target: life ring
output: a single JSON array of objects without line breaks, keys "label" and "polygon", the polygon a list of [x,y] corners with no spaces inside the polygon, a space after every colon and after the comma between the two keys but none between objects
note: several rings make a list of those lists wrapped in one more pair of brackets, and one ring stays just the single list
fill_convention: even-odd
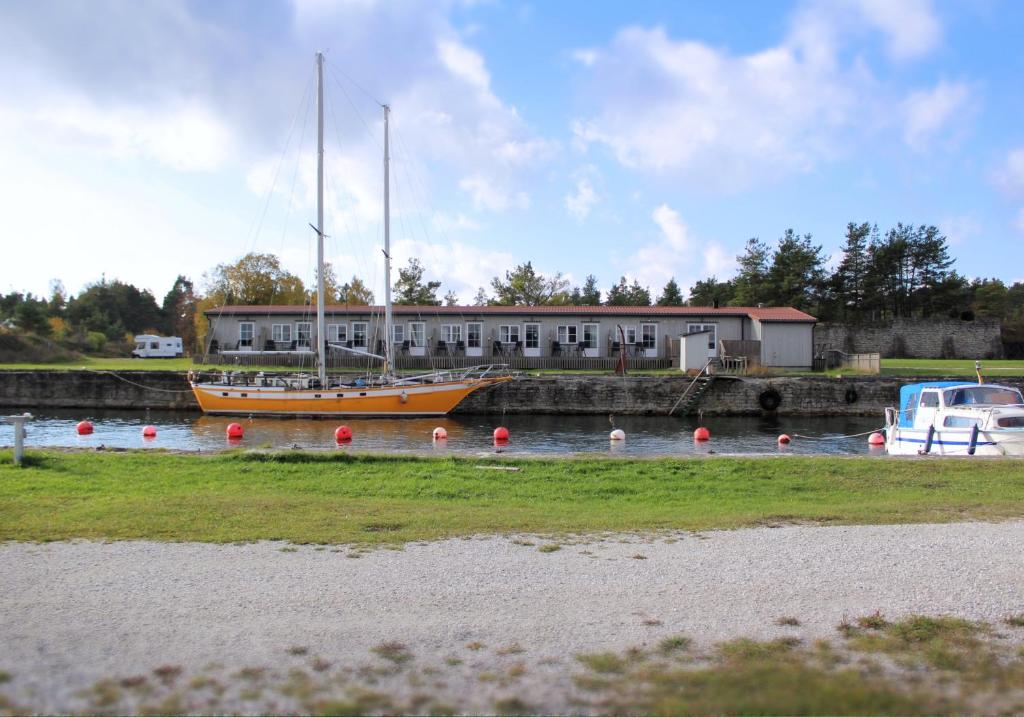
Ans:
[{"label": "life ring", "polygon": [[782,401],[782,397],[777,390],[770,388],[760,394],[758,398],[759,405],[766,411],[774,411],[778,408]]},{"label": "life ring", "polygon": [[859,397],[857,392],[852,386],[846,390],[844,397],[846,404],[853,404],[857,402]]}]

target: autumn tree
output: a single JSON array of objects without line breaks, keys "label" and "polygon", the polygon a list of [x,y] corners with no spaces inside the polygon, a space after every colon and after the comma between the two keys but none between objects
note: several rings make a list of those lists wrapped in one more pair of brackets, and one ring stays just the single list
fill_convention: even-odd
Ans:
[{"label": "autumn tree", "polygon": [[361,306],[372,305],[374,302],[374,294],[357,276],[353,275],[352,279],[339,287],[338,292],[338,303],[350,305]]},{"label": "autumn tree", "polygon": [[518,266],[514,270],[506,272],[504,282],[498,277],[493,277],[491,284],[496,296],[489,302],[494,305],[526,305],[531,306],[553,304],[569,304],[571,295],[567,291],[569,283],[560,272],[551,277],[547,277],[535,271],[530,261]]},{"label": "autumn tree", "polygon": [[300,278],[284,270],[277,255],[252,252],[246,255],[233,264],[221,264],[203,276],[205,296],[222,305],[301,305],[306,303],[307,297],[304,285]]},{"label": "autumn tree", "polygon": [[407,268],[399,269],[399,277],[393,287],[394,303],[403,305],[440,306],[441,302],[435,294],[441,285],[441,281],[433,281],[423,282],[424,268],[418,259],[410,258]]},{"label": "autumn tree", "polygon": [[[338,303],[341,288],[331,263],[325,262],[323,266],[325,290],[325,305]],[[310,288],[306,302],[313,307],[317,304],[318,285]]]}]

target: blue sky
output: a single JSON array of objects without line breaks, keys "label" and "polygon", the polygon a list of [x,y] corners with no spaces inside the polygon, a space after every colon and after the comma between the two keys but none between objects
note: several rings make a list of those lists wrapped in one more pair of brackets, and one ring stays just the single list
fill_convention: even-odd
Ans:
[{"label": "blue sky", "polygon": [[313,281],[313,117],[310,97],[315,49],[327,51],[328,255],[342,280],[357,274],[381,292],[380,99],[393,106],[393,243],[398,263],[417,255],[433,277],[467,301],[494,276],[528,259],[543,273],[563,272],[577,285],[593,272],[604,290],[624,274],[658,291],[672,275],[685,287],[706,276],[729,277],[745,241],[753,235],[772,243],[788,228],[810,233],[834,256],[848,221],[935,223],[947,233],[962,274],[1024,279],[1024,3],[908,0],[838,0],[784,3],[402,2],[303,0],[251,2],[27,2],[0,3],[0,239],[0,288],[46,293],[50,279],[61,279],[72,293],[103,276],[134,282],[162,297],[179,272],[201,283],[203,272],[252,250],[273,252],[306,281]]}]

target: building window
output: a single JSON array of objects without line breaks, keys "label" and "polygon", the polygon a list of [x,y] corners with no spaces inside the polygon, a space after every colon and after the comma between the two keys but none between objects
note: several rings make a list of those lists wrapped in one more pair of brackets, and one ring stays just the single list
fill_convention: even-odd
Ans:
[{"label": "building window", "polygon": [[394,344],[400,344],[404,343],[405,339],[405,329],[404,325],[396,324],[392,326],[393,335],[392,340]]},{"label": "building window", "polygon": [[652,323],[641,324],[641,341],[642,347],[646,350],[652,350],[657,348],[657,325]]},{"label": "building window", "polygon": [[599,324],[583,324],[583,341],[585,349],[598,349],[599,328]]},{"label": "building window", "polygon": [[539,349],[539,324],[532,323],[525,325],[525,349]]},{"label": "building window", "polygon": [[239,325],[239,347],[251,347],[253,343],[254,325],[252,322],[241,322]]},{"label": "building window", "polygon": [[499,340],[503,343],[517,343],[520,339],[520,327],[517,325],[501,325],[499,328]]},{"label": "building window", "polygon": [[347,324],[331,324],[327,326],[328,343],[345,343],[348,339],[348,329]]},{"label": "building window", "polygon": [[458,324],[452,325],[442,325],[441,330],[441,340],[445,342],[445,343],[456,344],[462,340],[462,326]]},{"label": "building window", "polygon": [[300,322],[296,324],[296,336],[297,346],[308,348],[311,343],[311,322]]},{"label": "building window", "polygon": [[578,333],[576,325],[562,325],[557,327],[557,339],[560,344],[565,345],[572,345],[578,343]]},{"label": "building window", "polygon": [[292,328],[291,324],[272,324],[272,340],[276,343],[290,343],[292,339]]},{"label": "building window", "polygon": [[367,345],[367,322],[352,322],[352,335],[353,347],[360,348],[365,348]]},{"label": "building window", "polygon": [[481,348],[482,344],[482,324],[479,322],[471,322],[467,324],[467,348]]},{"label": "building window", "polygon": [[426,343],[425,336],[425,326],[424,322],[409,322],[409,336],[410,346],[415,348],[424,347]]},{"label": "building window", "polygon": [[714,350],[717,344],[717,324],[697,324],[687,323],[687,332],[691,333],[703,331],[708,331],[708,346],[709,350]]},{"label": "building window", "polygon": [[624,327],[625,339],[626,343],[632,345],[637,343],[637,330],[636,326],[628,326]]}]

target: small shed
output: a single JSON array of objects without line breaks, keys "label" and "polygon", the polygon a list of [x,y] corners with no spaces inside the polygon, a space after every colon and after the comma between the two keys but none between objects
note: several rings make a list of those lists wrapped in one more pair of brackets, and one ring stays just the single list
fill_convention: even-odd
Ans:
[{"label": "small shed", "polygon": [[683,372],[696,371],[703,369],[709,360],[708,337],[710,330],[701,330],[680,336],[680,367]]}]

